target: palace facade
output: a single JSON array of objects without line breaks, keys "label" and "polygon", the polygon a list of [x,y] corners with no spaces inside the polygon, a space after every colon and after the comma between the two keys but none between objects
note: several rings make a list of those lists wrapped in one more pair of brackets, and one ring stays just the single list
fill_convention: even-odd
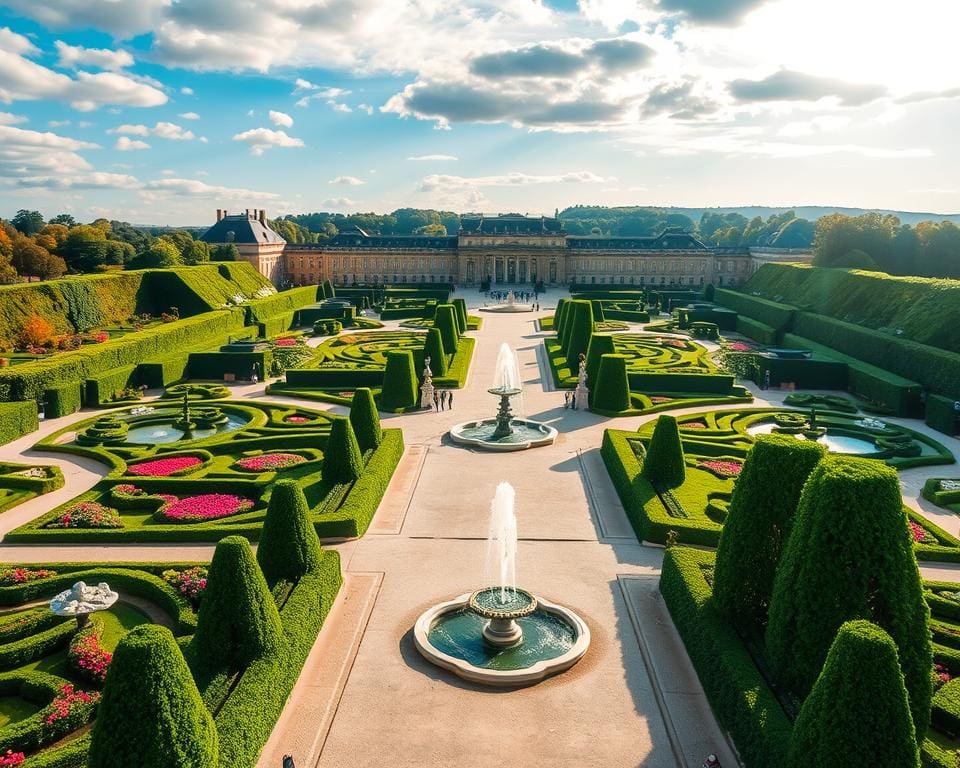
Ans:
[{"label": "palace facade", "polygon": [[654,237],[571,236],[564,232],[561,220],[554,217],[532,217],[515,214],[462,216],[460,231],[454,236],[407,236],[370,234],[358,228],[344,229],[334,237],[315,244],[288,244],[268,228],[264,210],[248,210],[245,215],[229,215],[218,209],[217,223],[200,238],[210,244],[235,243],[242,256],[276,284],[308,285],[328,280],[341,285],[356,282],[401,283],[449,283],[472,287],[488,279],[494,284],[526,284],[541,280],[548,285],[579,283],[613,286],[735,286],[745,281],[762,262],[784,260],[809,262],[810,252],[709,247],[688,232],[673,227]]}]

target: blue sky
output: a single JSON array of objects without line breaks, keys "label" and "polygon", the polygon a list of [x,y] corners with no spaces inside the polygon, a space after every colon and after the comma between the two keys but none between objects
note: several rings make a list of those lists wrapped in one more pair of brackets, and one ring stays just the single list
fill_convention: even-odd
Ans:
[{"label": "blue sky", "polygon": [[403,206],[540,213],[573,204],[722,206],[824,204],[945,212],[960,211],[960,148],[954,134],[960,119],[960,71],[953,59],[953,32],[960,24],[960,6],[946,0],[874,3],[869,15],[836,0],[439,0],[179,0],[0,0],[0,217],[26,206],[51,216],[66,210],[82,220],[103,216],[141,223],[205,224],[217,208],[265,207],[270,215],[322,210],[384,211]]}]

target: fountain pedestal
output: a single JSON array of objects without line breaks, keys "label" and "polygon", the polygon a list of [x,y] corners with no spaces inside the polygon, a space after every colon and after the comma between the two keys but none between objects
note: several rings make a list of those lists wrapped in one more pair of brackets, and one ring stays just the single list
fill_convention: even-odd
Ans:
[{"label": "fountain pedestal", "polygon": [[510,406],[510,397],[519,394],[521,390],[504,387],[500,387],[487,390],[492,394],[500,395],[500,402],[496,419],[496,427],[493,433],[493,439],[499,439],[513,434],[513,429],[511,425],[513,415]]},{"label": "fountain pedestal", "polygon": [[485,641],[500,649],[512,648],[521,644],[523,640],[523,632],[516,619],[531,615],[539,608],[537,598],[524,590],[513,588],[489,587],[474,592],[470,597],[468,603],[469,609],[478,615],[489,620],[482,629],[482,635]]}]

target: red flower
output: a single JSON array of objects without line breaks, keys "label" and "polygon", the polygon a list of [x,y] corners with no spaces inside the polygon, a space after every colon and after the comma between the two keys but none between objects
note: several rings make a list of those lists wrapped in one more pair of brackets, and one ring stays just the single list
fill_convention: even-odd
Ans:
[{"label": "red flower", "polygon": [[177,456],[153,460],[139,463],[128,467],[127,473],[132,475],[161,477],[171,475],[197,466],[203,463],[199,457],[193,456]]},{"label": "red flower", "polygon": [[282,469],[305,462],[306,458],[297,454],[283,453],[269,453],[264,455],[242,458],[235,462],[234,467],[247,471],[263,472]]},{"label": "red flower", "polygon": [[176,522],[200,522],[228,517],[249,510],[255,505],[251,499],[228,494],[202,494],[181,499],[161,507],[158,514],[165,519]]}]

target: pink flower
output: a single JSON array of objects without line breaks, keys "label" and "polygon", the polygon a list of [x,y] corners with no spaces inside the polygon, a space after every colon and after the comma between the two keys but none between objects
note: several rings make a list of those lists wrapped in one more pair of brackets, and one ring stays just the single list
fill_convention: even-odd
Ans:
[{"label": "pink flower", "polygon": [[297,345],[297,339],[290,337],[285,337],[283,338],[279,338],[274,341],[274,345],[278,347],[292,347]]},{"label": "pink flower", "polygon": [[12,750],[8,749],[4,755],[0,755],[0,768],[11,768],[22,765],[25,759],[25,756],[23,752],[13,752]]},{"label": "pink flower", "polygon": [[727,347],[729,350],[738,352],[749,351],[753,350],[755,347],[752,345],[744,342],[736,341],[728,344]]},{"label": "pink flower", "polygon": [[132,475],[161,477],[168,476],[198,466],[203,463],[199,457],[193,456],[175,456],[138,463],[127,468],[127,473]]},{"label": "pink flower", "polygon": [[112,660],[112,654],[102,647],[96,634],[90,632],[80,636],[71,643],[68,653],[68,658],[71,664],[85,677],[96,683],[103,683],[106,677],[107,670]]},{"label": "pink flower", "polygon": [[909,519],[908,523],[914,541],[919,543],[924,541],[928,536],[926,530],[919,524]]},{"label": "pink flower", "polygon": [[312,421],[313,419],[309,417],[296,414],[286,416],[284,419],[284,422],[289,423],[306,423]]},{"label": "pink flower", "polygon": [[45,710],[50,710],[44,721],[47,725],[52,725],[60,720],[71,716],[80,705],[93,703],[99,701],[100,693],[89,693],[75,690],[71,684],[64,684],[59,693]]},{"label": "pink flower", "polygon": [[306,458],[297,454],[283,453],[269,453],[264,455],[242,458],[235,462],[234,467],[247,471],[262,472],[282,469],[305,462]]},{"label": "pink flower", "polygon": [[160,508],[159,515],[164,519],[176,522],[200,522],[223,518],[249,510],[255,505],[251,499],[228,494],[202,494],[175,501]]},{"label": "pink flower", "polygon": [[74,504],[43,527],[50,528],[123,528],[123,523],[115,509],[103,505],[97,502],[87,501]]},{"label": "pink flower", "polygon": [[44,569],[40,569],[32,570],[28,568],[20,567],[10,568],[0,569],[0,585],[4,586],[16,584],[21,584],[42,579],[51,577],[57,575],[56,571]]},{"label": "pink flower", "polygon": [[697,467],[705,469],[721,477],[729,478],[738,476],[742,470],[743,464],[737,461],[725,460],[706,460],[698,462]]}]

